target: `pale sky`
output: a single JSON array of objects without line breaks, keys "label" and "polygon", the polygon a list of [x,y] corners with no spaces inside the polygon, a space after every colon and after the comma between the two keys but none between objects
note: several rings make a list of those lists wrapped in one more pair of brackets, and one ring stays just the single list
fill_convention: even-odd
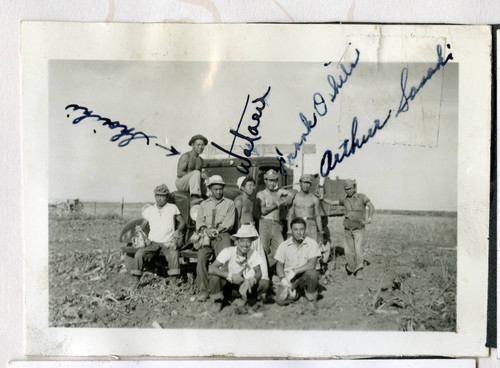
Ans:
[{"label": "pale sky", "polygon": [[[335,63],[326,66],[322,63],[218,62],[65,61],[59,60],[49,62],[49,202],[77,198],[86,201],[115,201],[138,202],[153,201],[153,188],[162,183],[175,190],[176,167],[179,156],[165,157],[166,151],[154,146],[155,142],[172,145],[182,153],[191,149],[187,144],[191,136],[199,133],[221,145],[231,144],[230,128],[236,128],[248,94],[251,100],[259,97],[271,86],[267,107],[263,112],[259,129],[262,138],[258,143],[275,144],[288,144],[299,141],[305,129],[299,118],[300,111],[312,119],[314,93],[319,92],[327,99],[332,90],[327,81],[328,72],[337,77],[342,72]],[[395,118],[356,154],[344,160],[329,176],[357,179],[359,191],[368,195],[379,209],[440,210],[457,211],[458,79],[458,65],[450,63],[424,86],[408,111]],[[316,145],[316,153],[305,157],[306,173],[318,173],[323,152],[328,149],[335,153],[342,140],[350,137],[351,123],[354,116],[359,119],[358,138],[367,131],[375,119],[384,119],[389,109],[397,109],[401,95],[400,80],[402,67],[408,67],[408,88],[418,83],[432,64],[362,63],[362,59],[340,91],[335,103],[327,103],[328,111],[309,135],[307,143]],[[91,119],[86,119],[73,126],[72,120],[81,115],[75,112],[67,119],[65,107],[70,104],[84,106],[100,115],[159,138],[147,146],[144,140],[135,140],[122,149],[109,140],[119,129],[112,130]],[[249,103],[240,132],[246,132],[247,125],[254,125],[250,115],[255,112],[255,105]],[[237,145],[245,143],[237,139]]]}]

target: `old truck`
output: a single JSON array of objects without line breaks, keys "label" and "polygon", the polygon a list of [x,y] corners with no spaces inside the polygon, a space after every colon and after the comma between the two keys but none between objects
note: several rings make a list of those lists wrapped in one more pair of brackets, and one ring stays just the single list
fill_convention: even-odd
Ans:
[{"label": "old truck", "polygon": [[[195,262],[197,253],[192,244],[191,237],[195,230],[195,222],[200,203],[192,203],[188,191],[173,191],[168,202],[176,204],[186,223],[186,230],[184,236],[184,241],[180,251],[184,263]],[[206,159],[203,170],[207,176],[220,175],[225,180],[224,196],[230,199],[234,199],[241,193],[236,183],[238,178],[243,175],[235,169],[240,161],[232,159]],[[254,177],[256,185],[256,192],[265,189],[264,175],[268,170],[273,169],[279,172],[280,168],[278,160],[274,157],[252,157],[248,176]],[[127,245],[122,248],[127,257],[132,257],[136,250],[132,243],[135,236],[135,227],[143,222],[141,218],[128,223],[121,232],[119,240]],[[324,197],[332,200],[345,199],[345,193],[343,187],[343,180],[337,178],[333,180],[326,178],[324,184]],[[342,206],[333,206],[321,201],[323,227],[326,231],[326,238],[329,239],[328,226],[328,216],[343,216],[345,212]],[[292,169],[285,169],[284,173],[280,175],[278,184],[280,188],[285,188],[296,194],[300,188],[298,184],[294,184],[294,173]],[[321,194],[319,188],[319,178],[316,177],[311,188],[311,192]],[[286,225],[286,216],[288,208],[290,204],[282,209],[280,215],[282,223]],[[142,227],[145,233],[149,233],[149,224]],[[260,216],[257,208],[254,215],[257,220]],[[286,235],[286,227],[283,234]]]}]

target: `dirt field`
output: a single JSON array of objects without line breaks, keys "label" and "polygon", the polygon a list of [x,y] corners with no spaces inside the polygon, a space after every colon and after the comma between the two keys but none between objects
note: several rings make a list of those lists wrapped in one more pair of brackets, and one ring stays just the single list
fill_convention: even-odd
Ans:
[{"label": "dirt field", "polygon": [[185,271],[182,285],[171,284],[167,278],[148,272],[143,277],[141,287],[132,293],[127,287],[131,276],[123,272],[120,256],[118,237],[122,227],[129,220],[140,216],[141,204],[125,204],[124,219],[120,218],[120,204],[101,204],[85,203],[85,209],[81,214],[50,215],[49,228],[49,325],[55,327],[230,328],[273,329],[455,331],[456,320],[456,214],[438,214],[402,212],[378,212],[366,230],[367,259],[371,264],[365,268],[365,280],[361,281],[346,275],[342,244],[342,218],[331,218],[329,225],[337,255],[321,278],[322,291],[317,310],[311,307],[309,303],[301,300],[284,308],[270,302],[244,313],[232,306],[226,306],[219,314],[210,313],[210,302],[202,303],[195,301],[196,292],[191,273]]}]

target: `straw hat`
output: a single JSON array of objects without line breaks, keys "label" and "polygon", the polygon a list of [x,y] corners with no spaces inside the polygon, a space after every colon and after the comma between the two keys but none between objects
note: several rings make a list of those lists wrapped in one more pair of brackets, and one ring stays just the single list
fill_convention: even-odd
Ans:
[{"label": "straw hat", "polygon": [[207,186],[208,188],[215,184],[219,184],[225,186],[225,183],[220,175],[212,175],[208,180]]}]

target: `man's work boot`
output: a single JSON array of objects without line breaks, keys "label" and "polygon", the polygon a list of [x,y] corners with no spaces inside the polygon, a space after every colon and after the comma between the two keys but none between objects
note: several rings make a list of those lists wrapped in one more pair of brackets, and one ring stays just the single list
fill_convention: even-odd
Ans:
[{"label": "man's work boot", "polygon": [[203,200],[204,199],[200,196],[195,194],[192,194],[190,197],[190,207],[191,207],[202,202]]},{"label": "man's work boot", "polygon": [[346,271],[348,276],[349,276],[353,273],[349,270],[349,268],[347,264],[345,265],[345,269]]},{"label": "man's work boot", "polygon": [[222,310],[223,304],[222,306],[222,301],[214,301],[210,307],[209,308],[209,313],[212,314],[217,314]]},{"label": "man's work boot", "polygon": [[361,280],[363,280],[363,270],[361,269],[357,271],[355,275],[356,277],[356,279]]},{"label": "man's work boot", "polygon": [[208,293],[206,292],[202,292],[202,293],[198,295],[197,300],[199,302],[205,302],[209,297]]},{"label": "man's work boot", "polygon": [[132,290],[134,290],[138,288],[140,284],[141,276],[136,275],[132,275],[132,279],[130,283],[130,286]]}]

